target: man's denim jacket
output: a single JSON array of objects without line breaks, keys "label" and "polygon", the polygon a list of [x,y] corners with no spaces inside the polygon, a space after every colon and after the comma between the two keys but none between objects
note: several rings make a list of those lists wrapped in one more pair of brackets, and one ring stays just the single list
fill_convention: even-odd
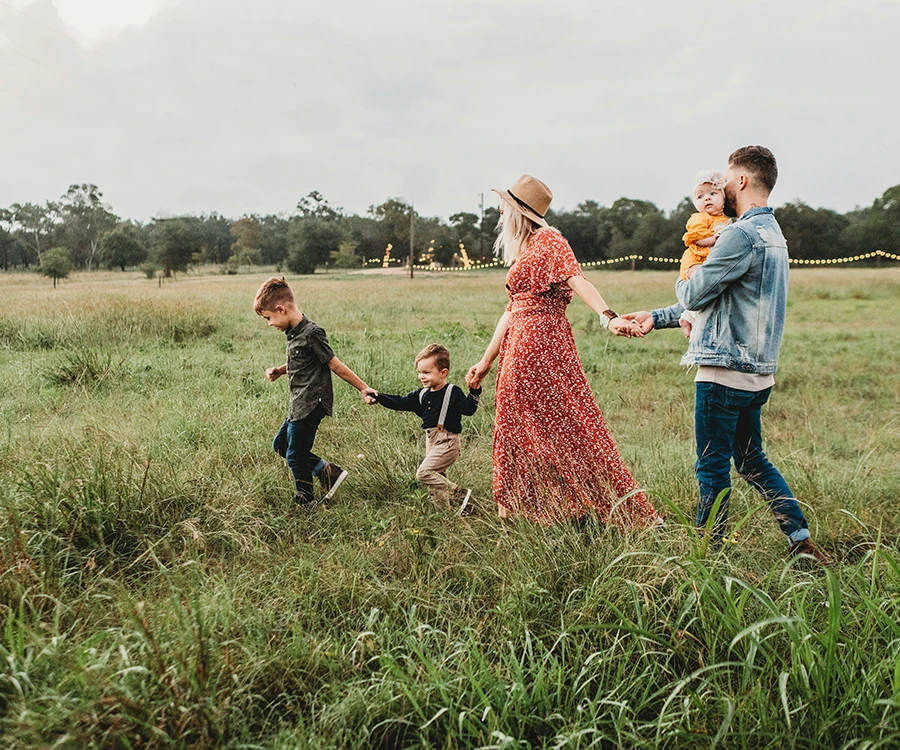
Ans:
[{"label": "man's denim jacket", "polygon": [[704,264],[697,268],[691,279],[676,282],[676,295],[680,304],[651,311],[655,328],[677,327],[680,313],[686,308],[698,312],[690,345],[680,364],[723,367],[749,373],[769,374],[775,372],[783,334],[789,274],[789,261],[785,239],[770,207],[757,207],[749,210],[738,220],[724,229]]}]

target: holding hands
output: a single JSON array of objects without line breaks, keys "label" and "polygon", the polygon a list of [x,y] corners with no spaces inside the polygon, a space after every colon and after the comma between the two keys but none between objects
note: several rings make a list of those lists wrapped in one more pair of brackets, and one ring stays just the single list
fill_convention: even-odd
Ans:
[{"label": "holding hands", "polygon": [[491,364],[482,360],[470,368],[465,377],[466,386],[471,390],[480,387],[483,380],[491,370]]},{"label": "holding hands", "polygon": [[641,332],[642,337],[654,329],[654,323],[652,315],[649,311],[637,311],[621,315],[623,320],[630,322],[639,328]]},{"label": "holding hands", "polygon": [[608,330],[616,335],[628,338],[637,337],[641,338],[645,335],[640,325],[632,320],[627,319],[627,316],[621,316],[613,319],[608,322]]}]

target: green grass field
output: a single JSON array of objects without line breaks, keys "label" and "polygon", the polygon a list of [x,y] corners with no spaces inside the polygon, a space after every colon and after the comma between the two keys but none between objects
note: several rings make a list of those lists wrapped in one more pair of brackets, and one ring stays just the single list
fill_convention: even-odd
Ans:
[{"label": "green grass field", "polygon": [[[753,492],[737,478],[731,514],[739,542],[715,553],[693,539],[693,382],[678,363],[686,345],[678,330],[631,341],[610,337],[578,299],[568,308],[583,364],[622,454],[668,522],[663,530],[626,534],[595,525],[547,529],[498,521],[489,494],[494,374],[489,377],[479,413],[464,422],[463,455],[451,475],[474,487],[478,514],[461,520],[435,509],[413,479],[424,445],[416,417],[364,405],[355,390],[337,380],[335,415],[321,426],[316,451],[352,470],[333,503],[310,510],[293,507],[290,475],[269,447],[287,407],[286,381],[266,382],[263,369],[284,361],[284,338],[251,312],[253,294],[266,275],[184,277],[163,285],[128,274],[77,275],[56,289],[38,276],[0,275],[0,746],[11,748],[846,748],[900,747],[900,376],[900,269],[804,269],[793,272],[786,334],[775,392],[763,416],[768,451],[804,505],[815,540],[837,561],[826,573],[788,562],[777,526]],[[505,305],[502,272],[416,276],[328,275],[292,279],[301,307],[328,331],[337,355],[373,387],[402,394],[416,387],[412,358],[432,340],[450,347],[454,383],[479,358]],[[588,272],[609,303],[621,311],[662,306],[672,300],[672,272]]]}]

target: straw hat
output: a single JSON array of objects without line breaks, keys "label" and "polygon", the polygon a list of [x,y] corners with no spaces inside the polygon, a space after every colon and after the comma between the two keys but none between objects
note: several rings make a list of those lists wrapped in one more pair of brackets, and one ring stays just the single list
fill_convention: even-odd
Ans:
[{"label": "straw hat", "polygon": [[549,223],[544,219],[552,200],[552,192],[546,184],[530,175],[525,174],[520,177],[509,190],[492,189],[514,208],[541,226],[547,227]]}]

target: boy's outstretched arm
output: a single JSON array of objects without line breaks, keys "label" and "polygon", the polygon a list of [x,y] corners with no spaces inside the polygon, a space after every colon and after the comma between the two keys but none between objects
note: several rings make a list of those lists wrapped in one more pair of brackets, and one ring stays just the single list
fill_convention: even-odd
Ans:
[{"label": "boy's outstretched arm", "polygon": [[371,388],[363,381],[348,367],[335,356],[328,362],[328,366],[334,373],[357,389],[365,403],[370,404],[376,403],[375,397],[378,392]]},{"label": "boy's outstretched arm", "polygon": [[421,389],[412,392],[404,396],[399,395],[388,394],[380,392],[376,393],[377,402],[388,409],[400,411],[408,411],[420,414],[422,410],[422,406],[419,399]]}]

